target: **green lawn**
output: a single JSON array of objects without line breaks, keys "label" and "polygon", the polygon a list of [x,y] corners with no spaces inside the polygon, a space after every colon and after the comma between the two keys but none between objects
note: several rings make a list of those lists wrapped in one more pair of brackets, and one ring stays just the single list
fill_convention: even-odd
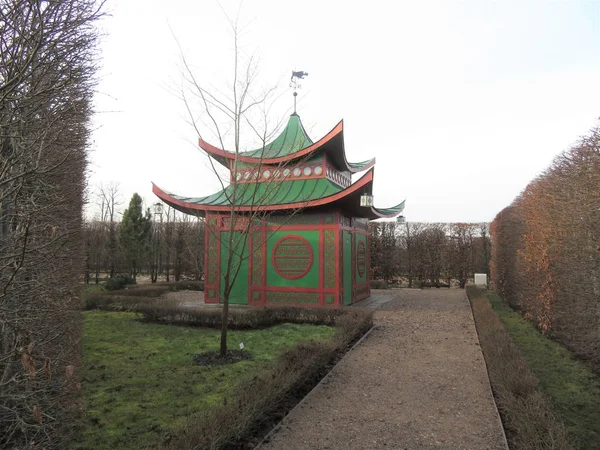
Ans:
[{"label": "green lawn", "polygon": [[84,379],[83,390],[86,407],[82,441],[74,447],[81,449],[138,449],[155,447],[163,432],[184,426],[189,417],[215,403],[243,377],[252,377],[255,370],[274,358],[284,350],[303,340],[331,338],[334,332],[333,328],[325,326],[284,324],[262,330],[248,331],[230,331],[228,344],[235,349],[243,341],[246,350],[252,354],[252,359],[224,366],[200,367],[192,364],[192,354],[218,349],[219,331],[213,330],[142,323],[138,321],[135,313],[87,311],[85,315],[84,342]]},{"label": "green lawn", "polygon": [[513,339],[518,345],[532,372],[538,377],[542,391],[548,395],[552,404],[563,420],[572,439],[583,449],[600,449],[600,380],[589,367],[573,358],[570,352],[559,344],[541,335],[535,327],[507,305],[497,294],[488,293],[488,297],[494,309],[500,317]]}]

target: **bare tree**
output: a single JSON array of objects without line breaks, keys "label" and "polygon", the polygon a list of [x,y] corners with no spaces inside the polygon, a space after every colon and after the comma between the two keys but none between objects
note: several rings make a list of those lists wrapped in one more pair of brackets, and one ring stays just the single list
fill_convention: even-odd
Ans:
[{"label": "bare tree", "polygon": [[453,278],[458,280],[460,287],[464,288],[470,275],[473,275],[474,261],[474,225],[465,223],[453,223],[448,228],[449,239],[448,248],[449,253],[448,255],[449,263],[448,278]]},{"label": "bare tree", "polygon": [[399,275],[399,249],[397,243],[397,226],[396,222],[369,222],[369,228],[371,239],[371,265],[374,279],[382,279],[388,282]]},{"label": "bare tree", "polygon": [[117,230],[117,224],[116,219],[117,209],[122,206],[122,198],[119,189],[119,184],[115,182],[111,182],[105,185],[101,183],[97,191],[97,202],[100,209],[100,220],[106,225],[108,248],[106,253],[107,259],[107,263],[106,267],[110,278],[114,277],[117,270],[118,253]]},{"label": "bare tree", "polygon": [[97,285],[100,280],[100,274],[105,270],[106,266],[105,262],[108,258],[107,251],[107,236],[105,223],[97,219],[92,219],[84,224],[85,267],[84,280],[87,285],[91,280],[91,275],[93,274],[94,281]]},{"label": "bare tree", "polygon": [[[221,357],[227,354],[227,337],[230,297],[239,273],[245,262],[267,242],[254,242],[252,251],[248,250],[248,240],[253,231],[273,214],[267,207],[276,196],[283,185],[273,177],[268,181],[259,181],[266,186],[261,190],[255,188],[259,180],[241,180],[236,177],[240,163],[239,158],[246,135],[258,141],[261,149],[255,167],[259,175],[264,167],[274,172],[283,170],[283,165],[266,165],[262,162],[268,158],[267,145],[281,125],[283,120],[278,120],[273,123],[271,119],[273,106],[278,98],[277,85],[264,89],[257,87],[258,65],[256,57],[243,54],[240,44],[239,10],[236,19],[227,18],[233,38],[233,78],[229,91],[225,94],[196,77],[184,55],[182,55],[183,74],[191,95],[183,88],[180,94],[189,112],[190,120],[200,138],[202,138],[202,128],[198,123],[200,117],[216,138],[222,149],[229,147],[233,156],[228,168],[233,176],[224,178],[214,160],[209,157],[210,167],[217,177],[230,206],[225,218],[229,231],[222,233],[206,224],[209,233],[220,233],[218,238],[225,251],[220,252],[224,261],[222,289],[222,323],[220,347]],[[286,216],[287,220],[302,209],[307,202]],[[226,145],[228,130],[232,131],[231,147]],[[239,213],[239,206],[243,201],[247,208],[243,213]]]},{"label": "bare tree", "polygon": [[90,0],[56,1],[4,0],[0,2],[0,446],[19,448],[64,448],[69,440],[69,414],[73,412],[73,367],[78,364],[81,320],[77,286],[83,263],[80,238],[91,103],[94,85],[97,35],[95,24],[100,15],[98,2]]},{"label": "bare tree", "polygon": [[174,257],[173,266],[173,274],[176,281],[180,281],[182,274],[185,270],[185,255],[184,253],[186,249],[186,235],[190,228],[190,217],[187,215],[182,215],[181,219],[175,223],[175,236],[173,244]]}]

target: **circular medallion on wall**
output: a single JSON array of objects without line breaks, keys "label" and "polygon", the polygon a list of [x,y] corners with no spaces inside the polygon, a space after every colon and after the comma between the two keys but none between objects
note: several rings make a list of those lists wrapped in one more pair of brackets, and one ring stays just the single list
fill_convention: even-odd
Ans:
[{"label": "circular medallion on wall", "polygon": [[268,179],[270,178],[271,174],[270,170],[265,170],[263,173],[263,178]]},{"label": "circular medallion on wall", "polygon": [[302,172],[300,168],[298,167],[297,167],[293,169],[293,175],[296,177],[300,176],[300,175]]},{"label": "circular medallion on wall", "polygon": [[277,241],[273,248],[272,255],[272,263],[277,274],[286,279],[292,280],[301,278],[305,276],[313,265],[313,252],[310,243],[302,237],[297,235],[288,235]]},{"label": "circular medallion on wall", "polygon": [[251,172],[250,171],[246,171],[244,174],[244,180],[249,180],[250,176],[251,176]]},{"label": "circular medallion on wall", "polygon": [[359,276],[363,277],[365,273],[366,269],[366,250],[364,241],[359,241],[357,247],[357,269]]},{"label": "circular medallion on wall", "polygon": [[283,175],[284,177],[288,177],[289,176],[291,172],[289,168],[287,168],[283,170]]},{"label": "circular medallion on wall", "polygon": [[323,173],[323,169],[322,166],[319,166],[315,167],[314,171],[316,175],[321,175]]},{"label": "circular medallion on wall", "polygon": [[310,167],[305,167],[303,171],[304,176],[310,176],[312,173],[312,168]]}]

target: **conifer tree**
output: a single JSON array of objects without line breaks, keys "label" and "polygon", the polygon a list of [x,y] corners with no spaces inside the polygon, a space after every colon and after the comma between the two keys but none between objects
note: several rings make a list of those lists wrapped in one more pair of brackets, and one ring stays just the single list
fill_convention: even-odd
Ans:
[{"label": "conifer tree", "polygon": [[130,201],[129,206],[124,212],[119,231],[120,245],[122,252],[124,263],[133,279],[135,280],[140,269],[146,260],[150,250],[151,220],[151,214],[148,208],[144,215],[141,197],[135,192]]}]

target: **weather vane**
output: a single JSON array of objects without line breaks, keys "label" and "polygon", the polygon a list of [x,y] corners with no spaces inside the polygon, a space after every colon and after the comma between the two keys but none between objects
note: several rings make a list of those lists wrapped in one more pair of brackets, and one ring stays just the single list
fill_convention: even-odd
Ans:
[{"label": "weather vane", "polygon": [[292,74],[289,87],[290,85],[294,90],[293,94],[294,98],[294,114],[296,114],[296,105],[297,89],[301,88],[301,85],[299,84],[299,80],[304,79],[305,76],[308,76],[308,73],[303,71],[292,71]]}]

